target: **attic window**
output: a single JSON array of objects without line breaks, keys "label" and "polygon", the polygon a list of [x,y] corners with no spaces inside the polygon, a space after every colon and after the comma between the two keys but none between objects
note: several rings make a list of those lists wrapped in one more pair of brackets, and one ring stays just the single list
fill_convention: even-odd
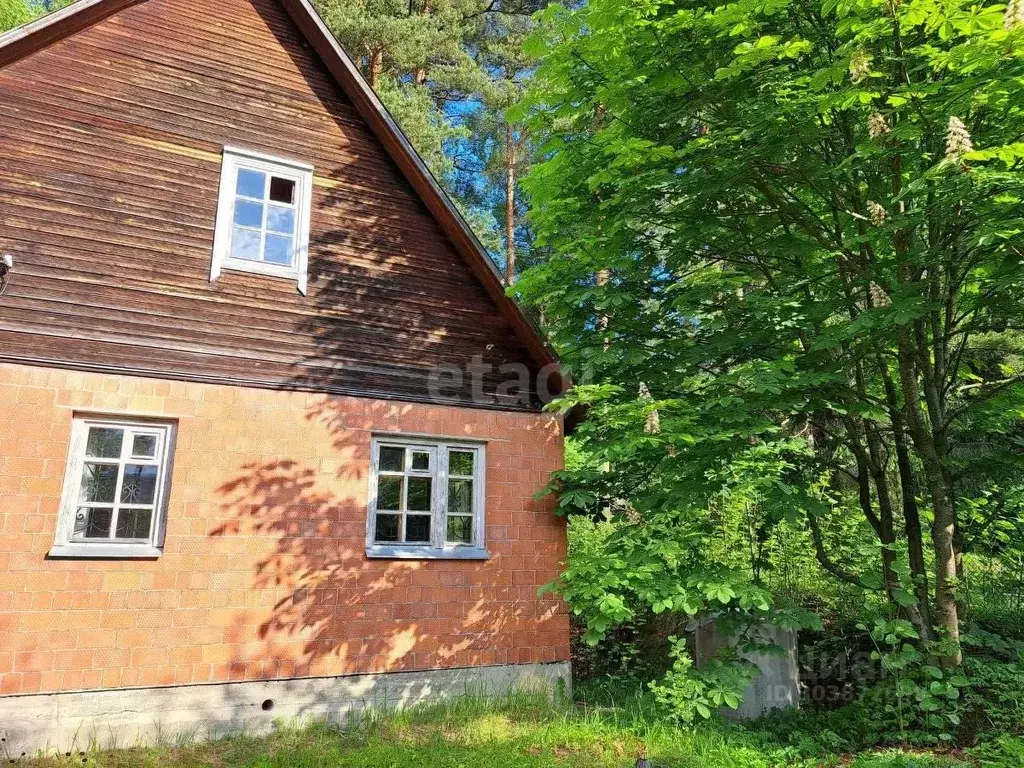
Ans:
[{"label": "attic window", "polygon": [[305,294],[312,176],[312,166],[237,148],[224,147],[222,169],[210,280],[216,280],[223,270],[235,270],[295,280],[299,291]]}]

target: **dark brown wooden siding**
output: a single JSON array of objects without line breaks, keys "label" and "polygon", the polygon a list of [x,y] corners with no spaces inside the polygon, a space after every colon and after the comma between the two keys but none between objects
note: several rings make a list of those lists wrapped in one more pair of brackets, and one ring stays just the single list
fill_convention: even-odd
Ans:
[{"label": "dark brown wooden siding", "polygon": [[[466,370],[476,355],[495,372],[484,376],[484,400],[513,407],[515,398],[500,398],[501,364],[516,363],[535,369],[519,339],[276,0],[146,0],[0,70],[0,251],[15,256],[15,271],[7,293],[0,300],[0,359],[257,386],[309,388],[382,397],[429,399],[430,372],[441,364]],[[294,281],[225,271],[214,283],[209,278],[222,146],[241,146],[314,164],[308,296],[298,294]],[[475,400],[468,372],[460,389],[443,390],[463,402]]]}]

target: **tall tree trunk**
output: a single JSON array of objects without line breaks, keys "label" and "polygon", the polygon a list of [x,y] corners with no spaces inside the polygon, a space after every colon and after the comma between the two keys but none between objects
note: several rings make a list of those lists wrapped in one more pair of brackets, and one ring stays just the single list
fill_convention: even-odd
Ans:
[{"label": "tall tree trunk", "polygon": [[916,498],[917,490],[907,442],[906,426],[897,391],[886,361],[879,355],[877,359],[886,394],[887,409],[892,423],[893,437],[900,483],[904,527],[907,543],[909,564],[914,582],[915,591],[929,636],[931,626],[927,569],[924,557],[921,520]]},{"label": "tall tree trunk", "polygon": [[[421,86],[425,84],[427,79],[427,66],[425,65],[416,68],[413,73],[413,79],[416,85]],[[430,13],[430,6],[429,2],[424,2],[421,7],[419,13],[420,16],[428,16]],[[412,15],[413,9],[413,5],[412,0],[410,0],[409,10],[409,14]]]},{"label": "tall tree trunk", "polygon": [[[602,287],[606,285],[609,279],[610,274],[607,269],[601,269],[596,272],[595,279],[596,284],[598,287]],[[609,323],[607,315],[601,314],[598,319],[599,328],[604,331],[607,330]],[[606,337],[605,342],[605,347],[607,348],[611,342]]]},{"label": "tall tree trunk", "polygon": [[[865,423],[871,463],[872,478],[875,488],[879,511],[879,537],[883,546],[883,570],[888,598],[893,601],[895,591],[902,588],[894,568],[897,542],[895,530],[895,518],[887,468],[883,458],[884,450],[881,438],[875,425]],[[932,632],[929,621],[926,602],[915,605],[901,605],[896,601],[899,611],[909,619],[923,639],[932,639]]]},{"label": "tall tree trunk", "polygon": [[516,209],[516,169],[517,155],[513,128],[511,123],[506,123],[505,129],[506,135],[506,150],[505,154],[506,166],[505,213],[505,248],[506,254],[505,277],[508,284],[513,285],[515,281],[516,258],[515,239]]},{"label": "tall tree trunk", "polygon": [[870,463],[871,478],[875,489],[878,509],[878,535],[883,547],[882,555],[883,571],[887,594],[891,599],[895,590],[899,587],[899,580],[893,568],[896,557],[894,549],[896,542],[893,510],[887,473],[883,456],[884,450],[875,426],[865,423],[865,432],[867,440]]},{"label": "tall tree trunk", "polygon": [[376,89],[379,79],[379,77],[383,70],[383,48],[377,48],[371,52],[368,67],[368,83],[372,89]]},{"label": "tall tree trunk", "polygon": [[916,490],[906,437],[902,433],[902,424],[900,430],[894,438],[901,489],[903,518],[909,558],[909,564],[914,581],[915,593],[925,617],[929,614],[929,595],[927,570],[923,550],[923,538],[920,514],[916,499]]},{"label": "tall tree trunk", "polygon": [[947,665],[959,665],[962,661],[962,653],[959,647],[959,617],[956,599],[956,559],[954,541],[956,513],[941,456],[936,446],[934,436],[921,410],[916,367],[917,356],[909,328],[901,330],[898,344],[899,374],[907,422],[914,445],[921,460],[933,508],[932,543],[935,560],[935,623],[955,645],[955,649],[944,660]]},{"label": "tall tree trunk", "polygon": [[[603,128],[605,118],[606,110],[605,106],[601,103],[594,104],[594,129],[595,133]],[[605,269],[599,269],[595,275],[595,282],[598,287],[602,287],[606,285],[610,276],[609,270]],[[609,323],[607,315],[601,314],[598,319],[599,328],[603,331],[607,331]],[[605,349],[609,348],[610,344],[610,339],[605,335],[604,344]],[[598,204],[600,204],[602,198],[599,191],[596,195]],[[599,232],[601,226],[599,222],[598,226]]]}]

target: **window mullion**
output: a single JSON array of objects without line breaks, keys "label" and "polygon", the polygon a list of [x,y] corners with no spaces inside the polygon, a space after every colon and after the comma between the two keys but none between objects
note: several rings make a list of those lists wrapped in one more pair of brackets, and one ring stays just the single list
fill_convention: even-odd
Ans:
[{"label": "window mullion", "polygon": [[158,434],[156,448],[154,455],[157,471],[155,482],[156,482],[152,506],[149,542],[156,544],[161,541],[163,521],[159,512],[164,503],[166,465],[163,463],[165,450],[164,446],[168,436],[167,430]]},{"label": "window mullion", "polygon": [[446,530],[447,488],[448,459],[446,446],[440,445],[436,447],[435,465],[437,469],[436,489],[435,493],[436,513],[432,517],[432,545],[436,548],[443,548],[445,544]]},{"label": "window mullion", "polygon": [[260,232],[260,245],[259,258],[260,262],[266,262],[265,255],[266,236],[268,227],[270,200],[270,186],[272,182],[272,175],[269,171],[265,171],[265,184],[262,205],[262,220]]},{"label": "window mullion", "polygon": [[486,472],[484,453],[483,449],[477,448],[474,452],[474,469],[471,523],[472,529],[472,535],[471,546],[484,547],[484,522],[483,515],[486,490],[484,485]]},{"label": "window mullion", "polygon": [[407,448],[405,451],[406,456],[405,465],[406,470],[402,474],[402,490],[400,500],[400,542],[407,543],[408,496],[410,480],[410,475],[408,471],[408,465],[409,461],[408,457],[411,453]]},{"label": "window mullion", "polygon": [[118,465],[118,474],[114,492],[113,505],[110,528],[109,538],[113,539],[117,538],[116,533],[119,514],[119,505],[123,486],[125,469],[128,458],[130,458],[130,447],[132,443],[129,429],[122,429],[122,442],[120,458]]},{"label": "window mullion", "polygon": [[373,439],[371,452],[370,493],[366,538],[368,547],[376,541],[377,513],[379,486],[379,460],[380,444]]}]

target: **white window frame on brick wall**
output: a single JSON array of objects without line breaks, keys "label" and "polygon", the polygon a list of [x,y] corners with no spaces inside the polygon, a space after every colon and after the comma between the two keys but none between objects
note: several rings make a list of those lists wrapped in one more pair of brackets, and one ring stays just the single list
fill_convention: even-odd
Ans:
[{"label": "white window frame on brick wall", "polygon": [[[223,270],[234,270],[294,280],[301,294],[307,294],[307,278],[313,167],[309,164],[236,147],[224,147],[210,276],[211,281],[217,280]],[[236,258],[231,253],[236,204],[263,205],[262,223],[256,228],[240,225],[240,229],[249,230],[260,237],[259,260]],[[266,247],[273,234],[269,220],[269,210],[279,207],[292,209],[293,221],[291,263],[287,265],[264,261]],[[239,193],[237,186],[239,170],[264,174],[266,186],[262,199],[247,197]],[[271,199],[271,179],[280,179],[294,183],[294,199],[291,205],[276,203]]]},{"label": "white window frame on brick wall", "polygon": [[[366,536],[366,555],[371,558],[414,559],[487,559],[489,555],[485,547],[486,447],[485,443],[453,439],[384,434],[372,437]],[[400,519],[400,539],[404,535],[408,516],[416,517],[416,511],[410,512],[408,507],[409,479],[430,477],[432,482],[429,542],[379,541],[377,537],[378,491],[382,477],[402,478],[398,515]],[[447,536],[449,512],[449,481],[472,480],[472,513],[467,516],[472,522],[471,541],[464,543],[449,542]],[[457,475],[449,471],[449,452],[468,452],[474,455],[473,475]],[[405,450],[402,470],[381,469],[381,451],[388,448]],[[425,469],[414,466],[414,454],[429,456],[429,466]],[[380,510],[380,515],[396,513]]]},{"label": "white window frame on brick wall", "polygon": [[[167,506],[172,471],[176,424],[172,421],[121,416],[93,415],[76,415],[73,420],[59,516],[50,557],[94,558],[155,558],[161,555],[165,537]],[[117,469],[111,502],[83,500],[83,474],[87,464]],[[138,467],[156,467],[153,502],[134,503],[125,497],[125,479],[127,466]],[[90,508],[111,508],[110,535],[104,539],[75,533],[76,520]],[[152,508],[148,536],[135,538],[117,538],[117,522],[122,513],[134,510],[145,511]],[[114,429],[122,431],[120,447],[106,455],[101,450],[89,455],[89,433],[93,430]]]}]

